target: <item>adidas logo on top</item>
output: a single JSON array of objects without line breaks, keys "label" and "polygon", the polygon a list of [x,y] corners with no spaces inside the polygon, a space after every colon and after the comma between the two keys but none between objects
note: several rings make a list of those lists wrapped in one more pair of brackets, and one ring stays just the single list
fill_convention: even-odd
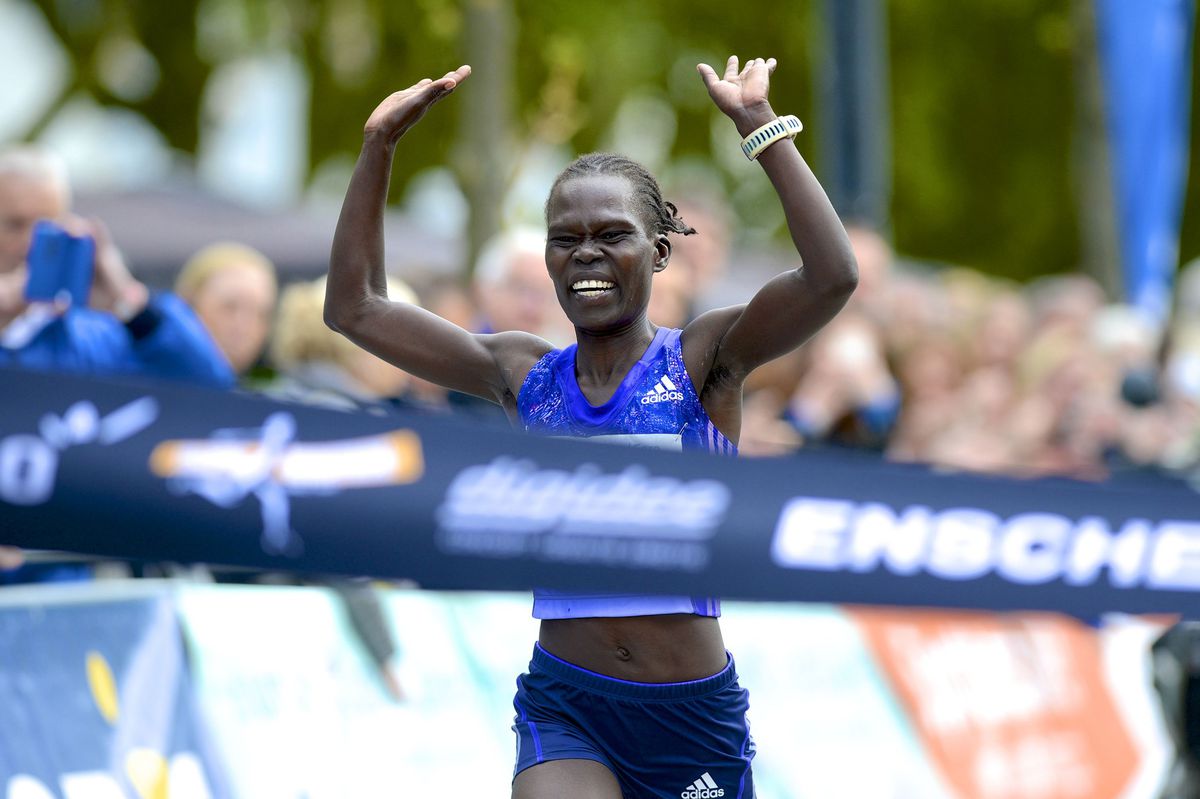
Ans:
[{"label": "adidas logo on top", "polygon": [[681,401],[685,398],[668,376],[665,375],[658,380],[653,390],[644,395],[640,400],[642,404],[655,404],[667,401]]},{"label": "adidas logo on top", "polygon": [[715,783],[708,772],[704,772],[693,784],[682,791],[680,795],[682,799],[716,799],[724,796],[725,791]]}]

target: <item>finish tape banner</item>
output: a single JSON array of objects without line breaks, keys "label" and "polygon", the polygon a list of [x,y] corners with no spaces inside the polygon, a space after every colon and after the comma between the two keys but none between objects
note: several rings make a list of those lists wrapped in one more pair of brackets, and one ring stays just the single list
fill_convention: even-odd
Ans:
[{"label": "finish tape banner", "polygon": [[377,416],[320,410],[255,397],[173,386],[0,369],[0,544],[154,561],[207,562],[289,571],[408,578],[432,589],[527,589],[533,586],[603,591],[676,593],[750,599],[1060,611],[1088,618],[1110,611],[1200,614],[1200,495],[1183,482],[1147,477],[1107,484],[943,474],[864,456],[815,453],[784,459],[743,460],[530,436],[434,415]]}]

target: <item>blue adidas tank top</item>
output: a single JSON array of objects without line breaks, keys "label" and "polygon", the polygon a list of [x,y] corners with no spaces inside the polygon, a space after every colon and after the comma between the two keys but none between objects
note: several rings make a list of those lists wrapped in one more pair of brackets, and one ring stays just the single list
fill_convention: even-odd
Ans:
[{"label": "blue adidas tank top", "polygon": [[[530,371],[518,394],[518,413],[527,431],[550,435],[597,438],[629,444],[679,450],[699,450],[734,455],[737,448],[713,425],[703,407],[684,366],[678,329],[659,328],[646,352],[630,370],[612,397],[601,406],[590,405],[579,387],[575,373],[576,345],[546,353]],[[535,589],[533,616],[540,619],[658,615],[685,613],[716,617],[720,615],[720,601],[712,598],[589,593],[585,594]]]}]

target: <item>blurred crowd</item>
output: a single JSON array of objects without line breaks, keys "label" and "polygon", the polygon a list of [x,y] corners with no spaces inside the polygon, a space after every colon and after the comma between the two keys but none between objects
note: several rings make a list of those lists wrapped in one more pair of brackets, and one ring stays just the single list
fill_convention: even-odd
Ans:
[{"label": "blurred crowd", "polygon": [[753,385],[743,442],[744,451],[778,453],[816,444],[874,449],[894,460],[925,463],[947,468],[1025,476],[1055,475],[1096,480],[1137,470],[1182,471],[1200,458],[1200,263],[1187,266],[1178,277],[1176,308],[1168,325],[1156,325],[1130,306],[1112,302],[1093,279],[1081,274],[1046,277],[1024,287],[962,268],[932,268],[896,260],[886,242],[871,230],[850,225],[849,231],[860,263],[862,281],[848,308],[807,346],[773,368]]},{"label": "blurred crowd", "polygon": [[[747,385],[740,451],[751,456],[784,455],[814,446],[870,450],[892,459],[949,468],[1029,476],[1056,475],[1093,479],[1141,469],[1181,470],[1198,461],[1200,446],[1200,263],[1186,267],[1179,276],[1174,314],[1165,329],[1107,298],[1097,283],[1082,274],[1055,276],[1022,286],[963,268],[934,267],[896,258],[883,235],[853,222],[847,226],[860,265],[860,286],[846,309],[806,347],[757,371]],[[51,157],[28,148],[0,153],[0,341],[10,360],[98,373],[133,372],[264,393],[282,399],[385,414],[399,408],[504,420],[499,407],[437,387],[389,365],[330,330],[323,321],[324,279],[280,286],[269,257],[241,243],[215,242],[182,264],[172,292],[149,292],[129,272],[98,221],[72,219],[66,175]],[[504,232],[482,250],[469,285],[452,275],[410,273],[391,277],[388,294],[479,332],[532,331],[561,346],[575,338],[545,274],[543,231],[520,228]],[[680,214],[700,235],[674,238],[670,268],[656,276],[649,313],[656,324],[680,328],[697,315],[730,302],[722,292],[739,269],[731,213],[714,195],[676,186]],[[23,302],[23,263],[36,219],[52,218],[96,237],[98,245],[92,309],[48,309]],[[88,314],[105,335],[65,325],[51,351],[31,354],[70,316]],[[102,345],[120,350],[119,357],[95,352]]]}]

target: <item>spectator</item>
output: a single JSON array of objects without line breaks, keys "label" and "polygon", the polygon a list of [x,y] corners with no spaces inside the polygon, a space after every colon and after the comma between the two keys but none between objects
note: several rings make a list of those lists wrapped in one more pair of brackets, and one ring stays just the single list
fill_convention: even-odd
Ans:
[{"label": "spectator", "polygon": [[786,411],[787,418],[807,441],[882,450],[899,412],[900,398],[898,386],[886,363],[886,349],[877,329],[866,317],[848,311],[831,323],[810,345],[812,357]]},{"label": "spectator", "polygon": [[884,312],[885,294],[890,285],[890,279],[894,261],[894,256],[890,245],[880,233],[866,223],[850,221],[846,223],[846,231],[860,268],[860,283],[850,303],[852,308],[860,309],[862,313],[879,321]]},{"label": "spectator", "polygon": [[[409,405],[404,396],[411,380],[410,375],[358,347],[326,326],[323,320],[323,308],[325,300],[325,278],[293,284],[283,290],[275,332],[270,349],[271,359],[281,377],[264,392],[271,396],[343,410],[370,409],[381,412],[397,405]],[[416,304],[416,297],[408,286],[393,278],[388,278],[388,295],[395,301]]]},{"label": "spectator", "polygon": [[680,273],[681,283],[688,291],[687,319],[708,310],[729,305],[730,301],[724,294],[723,282],[727,275],[732,235],[731,223],[732,213],[725,200],[705,185],[680,185],[670,193],[680,199],[677,207],[678,215],[697,231],[696,235],[686,236],[672,235],[672,269]]},{"label": "spectator", "polygon": [[219,243],[203,248],[189,259],[176,279],[175,290],[192,308],[203,323],[237,375],[244,376],[258,361],[265,346],[275,310],[277,295],[276,267],[261,253],[245,245],[234,243]]},{"label": "spectator", "polygon": [[[410,276],[409,282],[417,296],[419,305],[440,317],[469,330],[479,321],[480,313],[470,294],[459,280],[452,276],[429,273],[418,273],[416,277]],[[409,394],[416,403],[428,410],[463,411],[473,414],[493,415],[490,407],[475,402],[473,397],[449,390],[435,383],[414,376],[410,376],[411,381]]]},{"label": "spectator", "polygon": [[[28,147],[0,152],[0,364],[98,374],[129,374],[172,379],[223,388],[233,385],[233,374],[196,318],[178,298],[169,294],[152,294],[130,273],[102,223],[69,217],[70,191],[64,168],[49,155]],[[25,301],[24,291],[28,276],[25,261],[37,220],[57,220],[95,239],[94,277],[89,308]]]},{"label": "spectator", "polygon": [[653,279],[650,302],[647,311],[648,318],[656,325],[672,328],[683,328],[692,318],[692,282],[689,271],[685,268],[674,268],[679,265],[673,263],[672,267],[656,274]]},{"label": "spectator", "polygon": [[547,276],[545,264],[545,233],[538,229],[523,227],[500,233],[484,246],[477,261],[474,277],[475,300],[483,315],[476,326],[479,332],[494,333],[522,330],[535,333],[552,342],[560,342],[572,339],[573,331],[559,305],[553,285]]}]

